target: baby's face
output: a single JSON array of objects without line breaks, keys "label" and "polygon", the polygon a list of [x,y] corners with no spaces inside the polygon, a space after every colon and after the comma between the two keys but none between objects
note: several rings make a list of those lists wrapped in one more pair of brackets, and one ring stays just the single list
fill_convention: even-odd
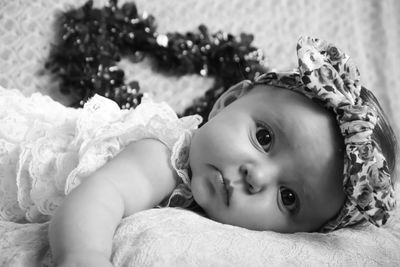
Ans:
[{"label": "baby's face", "polygon": [[303,96],[288,90],[258,85],[248,93],[227,106],[196,132],[193,138],[190,151],[190,165],[192,173],[191,186],[195,200],[205,211],[210,218],[220,222],[256,230],[271,230],[279,232],[287,232],[316,231],[331,218],[335,216],[343,205],[345,198],[342,188],[343,144],[338,128],[332,115],[319,106]]}]

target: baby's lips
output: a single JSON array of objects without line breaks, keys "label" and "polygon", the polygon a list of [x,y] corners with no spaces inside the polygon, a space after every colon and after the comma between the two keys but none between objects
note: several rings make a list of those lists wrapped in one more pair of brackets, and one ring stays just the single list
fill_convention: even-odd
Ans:
[{"label": "baby's lips", "polygon": [[233,192],[234,189],[229,179],[223,178],[223,181],[225,189],[227,193],[227,204],[229,207],[230,203],[230,202]]}]

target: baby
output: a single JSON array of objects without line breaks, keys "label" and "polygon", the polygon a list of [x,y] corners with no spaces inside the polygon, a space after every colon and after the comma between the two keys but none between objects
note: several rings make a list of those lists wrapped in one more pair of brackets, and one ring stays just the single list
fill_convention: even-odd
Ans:
[{"label": "baby", "polygon": [[[15,136],[2,139],[4,144],[18,144],[8,155],[8,165],[17,170],[0,184],[0,217],[4,220],[39,222],[51,219],[49,231],[50,244],[54,259],[59,266],[109,266],[113,235],[122,218],[143,210],[159,206],[173,206],[186,207],[198,205],[211,220],[255,230],[270,230],[280,232],[326,232],[368,221],[377,226],[385,224],[395,204],[392,177],[395,164],[397,144],[392,130],[381,108],[372,93],[360,85],[358,71],[346,55],[332,45],[318,39],[300,38],[297,47],[299,66],[298,70],[286,73],[269,73],[259,76],[254,82],[244,81],[232,87],[218,99],[206,124],[197,129],[201,121],[198,116],[179,119],[167,105],[145,102],[132,111],[119,110],[112,101],[96,96],[89,101],[82,110],[67,109],[50,102],[58,110],[56,126],[45,120],[43,114],[34,114],[37,122],[24,128],[24,137],[19,139]],[[28,106],[32,103],[19,95],[7,99],[18,99],[15,104],[24,103]],[[10,186],[16,177],[18,186]]]}]

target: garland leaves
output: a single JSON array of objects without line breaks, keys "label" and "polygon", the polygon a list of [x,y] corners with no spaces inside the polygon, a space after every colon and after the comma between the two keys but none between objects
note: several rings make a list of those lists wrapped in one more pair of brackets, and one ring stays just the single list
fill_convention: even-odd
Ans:
[{"label": "garland leaves", "polygon": [[119,7],[116,0],[110,0],[109,5],[100,9],[92,7],[94,2],[90,0],[80,8],[70,10],[61,14],[58,20],[58,38],[50,53],[46,68],[60,80],[60,89],[62,93],[70,95],[73,107],[80,107],[89,98],[95,94],[103,95],[115,101],[122,108],[133,108],[139,104],[142,95],[139,91],[139,82],[135,80],[126,83],[123,70],[119,68],[117,64],[122,57],[128,57],[133,63],[141,61],[144,57],[148,56],[157,71],[170,75],[197,74],[215,78],[214,85],[206,92],[204,96],[194,101],[192,106],[187,108],[183,115],[200,114],[206,119],[211,108],[217,98],[232,85],[243,79],[252,79],[258,74],[267,71],[263,65],[263,55],[261,50],[252,46],[253,35],[242,33],[239,39],[230,34],[220,31],[214,34],[209,33],[206,26],[200,25],[196,32],[160,34],[156,32],[156,25],[154,17],[146,13],[139,14],[134,2],[128,2]]}]

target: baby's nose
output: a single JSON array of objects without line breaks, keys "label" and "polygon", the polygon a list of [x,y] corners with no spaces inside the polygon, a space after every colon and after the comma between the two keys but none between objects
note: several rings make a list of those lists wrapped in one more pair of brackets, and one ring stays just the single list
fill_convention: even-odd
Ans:
[{"label": "baby's nose", "polygon": [[276,180],[276,172],[272,166],[266,166],[248,163],[240,165],[239,169],[242,179],[250,193],[254,194],[261,191],[271,183]]}]

